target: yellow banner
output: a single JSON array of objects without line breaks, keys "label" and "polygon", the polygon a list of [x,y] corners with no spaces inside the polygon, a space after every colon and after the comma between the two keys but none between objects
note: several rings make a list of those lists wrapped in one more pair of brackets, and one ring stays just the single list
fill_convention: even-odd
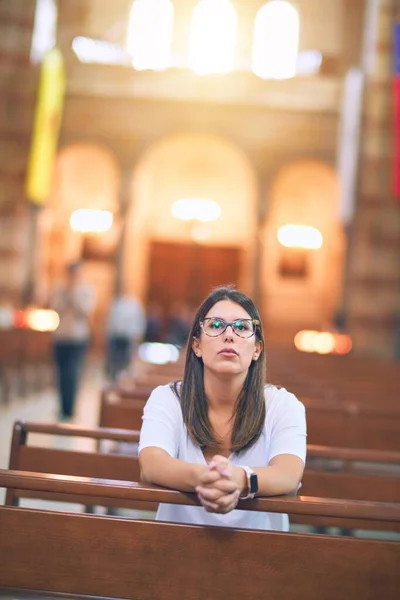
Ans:
[{"label": "yellow banner", "polygon": [[66,81],[63,57],[59,49],[55,48],[47,53],[42,62],[36,108],[27,173],[26,192],[28,198],[32,203],[42,204],[47,200],[50,194],[53,180],[54,165],[58,144],[59,132],[65,94]]}]

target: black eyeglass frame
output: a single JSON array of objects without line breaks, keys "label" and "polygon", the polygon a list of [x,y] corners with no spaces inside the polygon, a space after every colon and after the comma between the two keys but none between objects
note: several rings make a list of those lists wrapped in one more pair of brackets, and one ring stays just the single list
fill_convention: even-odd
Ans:
[{"label": "black eyeglass frame", "polygon": [[[221,318],[215,317],[209,317],[202,319],[199,323],[202,330],[208,337],[218,337],[224,333],[229,326],[231,326],[232,332],[239,337],[243,339],[249,339],[256,334],[257,329],[260,325],[260,321],[256,319],[237,319],[231,322],[228,322]],[[224,323],[226,325],[221,332],[216,335],[211,335],[205,331],[204,326],[205,322],[211,320],[218,320]],[[254,325],[254,329],[250,336],[243,336],[237,333],[233,327],[234,324],[240,322],[244,322],[242,321],[250,322]]]}]

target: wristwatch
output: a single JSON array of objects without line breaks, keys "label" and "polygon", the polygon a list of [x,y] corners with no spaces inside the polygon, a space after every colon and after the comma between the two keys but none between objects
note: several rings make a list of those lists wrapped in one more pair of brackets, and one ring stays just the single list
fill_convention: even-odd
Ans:
[{"label": "wristwatch", "polygon": [[254,470],[247,466],[240,466],[245,472],[247,481],[247,485],[245,489],[240,496],[240,499],[253,499],[258,490],[258,479],[257,475]]}]

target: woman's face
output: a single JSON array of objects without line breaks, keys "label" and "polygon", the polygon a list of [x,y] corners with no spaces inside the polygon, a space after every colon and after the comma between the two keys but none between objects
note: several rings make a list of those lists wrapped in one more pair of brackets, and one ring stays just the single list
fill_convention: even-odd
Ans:
[{"label": "woman's face", "polygon": [[[231,326],[228,326],[224,332],[216,337],[208,336],[201,328],[200,339],[193,339],[192,348],[195,354],[203,360],[204,367],[218,373],[225,374],[233,374],[246,373],[253,360],[257,360],[262,350],[262,342],[256,340],[256,336],[247,337],[240,337],[233,331]],[[221,300],[212,307],[207,314],[206,318],[214,318],[221,319],[227,322],[231,322],[243,319],[252,319],[243,307],[229,300]]]}]

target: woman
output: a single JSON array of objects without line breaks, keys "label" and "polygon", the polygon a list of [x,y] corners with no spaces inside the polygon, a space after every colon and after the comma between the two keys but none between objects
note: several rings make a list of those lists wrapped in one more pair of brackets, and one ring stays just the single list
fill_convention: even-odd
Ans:
[{"label": "woman", "polygon": [[64,421],[69,420],[74,416],[76,400],[77,395],[86,355],[90,342],[91,331],[90,319],[95,308],[96,296],[93,286],[81,277],[82,264],[78,262],[68,264],[65,273],[65,280],[57,285],[53,291],[50,306],[59,314],[60,323],[53,336],[53,347],[58,385],[60,405],[60,413],[59,418]]},{"label": "woman", "polygon": [[191,507],[179,505],[160,505],[157,520],[259,529],[288,530],[288,516],[280,514],[235,510],[239,498],[291,494],[297,491],[303,474],[306,451],[306,427],[304,406],[289,392],[265,384],[265,351],[261,320],[256,308],[250,298],[230,286],[216,289],[204,301],[197,313],[189,336],[183,381],[155,388],[145,406],[139,448],[139,457],[143,481],[179,490],[196,492],[202,507]]}]

